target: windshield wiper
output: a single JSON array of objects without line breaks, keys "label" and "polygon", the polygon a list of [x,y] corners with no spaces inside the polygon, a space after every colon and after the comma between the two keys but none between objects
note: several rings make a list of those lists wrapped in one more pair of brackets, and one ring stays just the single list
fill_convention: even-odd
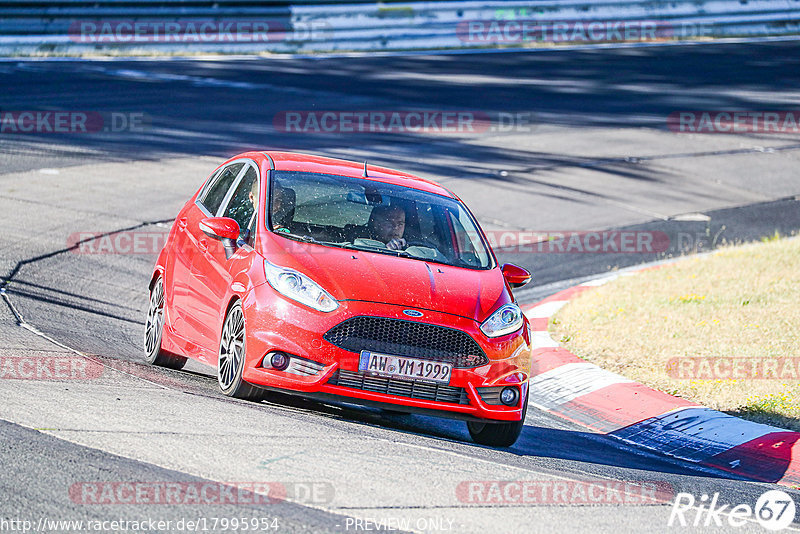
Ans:
[{"label": "windshield wiper", "polygon": [[309,235],[301,235],[288,232],[276,232],[278,235],[293,239],[294,240],[310,243],[321,243]]},{"label": "windshield wiper", "polygon": [[318,240],[309,235],[302,235],[285,232],[279,232],[276,234],[295,240],[303,242],[356,250],[386,254],[400,257],[418,259],[424,259],[413,255],[403,250],[395,250],[386,248],[376,247],[368,245],[356,245],[352,243],[342,242],[338,243]]},{"label": "windshield wiper", "polygon": [[344,244],[337,245],[346,248],[351,249],[371,252],[375,252],[392,255],[400,257],[405,257],[414,258],[411,254],[403,250],[396,250],[368,245],[356,245],[353,243],[344,243]]},{"label": "windshield wiper", "polygon": [[346,243],[340,243],[325,241],[321,241],[309,235],[303,235],[286,232],[276,232],[278,235],[287,237],[298,241],[322,245],[338,247],[343,247],[347,245]]}]

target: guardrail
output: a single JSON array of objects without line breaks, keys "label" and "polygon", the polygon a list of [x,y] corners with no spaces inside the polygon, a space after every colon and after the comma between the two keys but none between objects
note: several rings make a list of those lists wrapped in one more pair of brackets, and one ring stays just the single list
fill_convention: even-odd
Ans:
[{"label": "guardrail", "polygon": [[185,51],[234,53],[465,48],[500,46],[542,46],[629,41],[661,41],[750,36],[800,35],[800,0],[676,0],[669,2],[650,0],[553,0],[533,3],[526,1],[448,1],[363,3],[355,0],[326,3],[322,0],[302,0],[290,3],[276,0],[165,0],[161,2],[128,0],[59,0],[7,0],[0,3],[0,51],[7,54],[74,53],[117,50],[132,53],[155,51]]}]

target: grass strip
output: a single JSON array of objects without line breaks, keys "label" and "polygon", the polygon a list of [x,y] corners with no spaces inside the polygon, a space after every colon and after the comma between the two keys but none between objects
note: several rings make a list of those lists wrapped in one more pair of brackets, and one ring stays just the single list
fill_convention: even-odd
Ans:
[{"label": "grass strip", "polygon": [[782,239],[777,235],[759,243],[724,247],[709,255],[699,256],[660,268],[621,277],[610,283],[582,294],[567,305],[554,317],[549,328],[552,337],[574,353],[599,366],[654,388],[742,418],[800,431],[800,237]]}]

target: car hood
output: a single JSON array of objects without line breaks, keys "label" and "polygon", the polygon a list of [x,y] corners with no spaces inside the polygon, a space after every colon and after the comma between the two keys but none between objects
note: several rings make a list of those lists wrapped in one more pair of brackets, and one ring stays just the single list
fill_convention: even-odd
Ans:
[{"label": "car hood", "polygon": [[500,269],[496,267],[490,270],[475,270],[383,254],[294,242],[282,246],[292,252],[269,256],[274,264],[295,269],[310,277],[338,300],[354,300],[390,304],[454,314],[481,322],[498,307],[511,301]]}]

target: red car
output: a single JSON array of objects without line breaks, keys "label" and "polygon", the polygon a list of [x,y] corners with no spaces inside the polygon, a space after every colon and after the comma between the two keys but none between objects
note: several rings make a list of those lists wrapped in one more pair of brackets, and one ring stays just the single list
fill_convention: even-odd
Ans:
[{"label": "red car", "polygon": [[179,213],[157,261],[150,284],[150,298],[145,335],[146,360],[153,364],[180,369],[190,357],[216,368],[221,392],[232,397],[257,399],[270,389],[317,399],[345,401],[400,412],[429,414],[466,420],[470,434],[477,443],[509,447],[520,435],[526,411],[531,357],[530,327],[510,291],[530,281],[530,273],[511,264],[500,266],[473,215],[453,193],[436,183],[394,170],[328,158],[284,152],[248,152],[232,158],[219,167]]}]

